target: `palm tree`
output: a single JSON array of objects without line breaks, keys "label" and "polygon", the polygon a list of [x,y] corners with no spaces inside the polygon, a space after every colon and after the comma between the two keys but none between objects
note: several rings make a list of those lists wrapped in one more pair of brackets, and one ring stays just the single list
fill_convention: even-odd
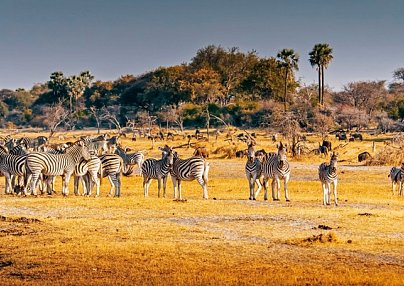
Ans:
[{"label": "palm tree", "polygon": [[290,73],[294,70],[298,71],[298,65],[299,55],[292,49],[284,49],[280,51],[279,51],[277,55],[278,61],[278,65],[279,67],[284,69],[285,71],[284,86],[284,111],[286,111],[287,93],[288,77]]},{"label": "palm tree", "polygon": [[310,56],[309,60],[312,67],[316,66],[318,71],[318,78],[319,84],[318,89],[319,95],[318,100],[319,98],[319,104],[323,106],[324,104],[324,70],[326,69],[333,58],[332,52],[333,50],[328,44],[324,43],[315,45],[309,55]]}]

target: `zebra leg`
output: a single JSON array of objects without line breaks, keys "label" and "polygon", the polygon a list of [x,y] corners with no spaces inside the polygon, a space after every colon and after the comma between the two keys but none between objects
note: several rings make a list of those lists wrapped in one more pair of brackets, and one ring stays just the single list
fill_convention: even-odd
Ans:
[{"label": "zebra leg", "polygon": [[281,184],[280,179],[278,176],[276,179],[276,190],[277,188],[276,195],[277,201],[281,200],[280,199],[280,194]]},{"label": "zebra leg", "polygon": [[40,174],[34,173],[36,174],[32,174],[31,180],[30,191],[31,189],[31,194],[35,196],[37,196],[36,189],[36,187],[38,180]]},{"label": "zebra leg", "polygon": [[144,197],[148,197],[148,192],[151,180],[152,179],[145,176],[143,182],[144,193]]},{"label": "zebra leg", "polygon": [[328,192],[326,187],[326,183],[322,182],[323,196],[323,205],[327,205],[327,198]]},{"label": "zebra leg", "polygon": [[112,194],[115,188],[115,183],[113,182],[117,179],[116,178],[115,174],[112,174],[108,176],[110,182],[111,188],[110,186],[110,191],[108,195],[108,196],[112,196]]},{"label": "zebra leg", "polygon": [[121,176],[119,172],[117,175],[116,173],[116,182],[115,197],[120,197],[121,195]]},{"label": "zebra leg", "polygon": [[285,176],[284,179],[284,189],[286,202],[289,202],[290,201],[288,191],[288,186],[289,176]]},{"label": "zebra leg", "polygon": [[262,186],[261,182],[259,178],[258,177],[255,181],[258,187],[256,192],[255,193],[254,195],[254,188],[252,191],[253,196],[253,200],[256,200],[256,197],[260,192],[262,188]]},{"label": "zebra leg", "polygon": [[[203,199],[208,199],[208,193],[207,184],[204,179],[203,177],[198,177],[200,178],[197,178],[198,183],[202,186],[203,190]],[[252,181],[252,186],[253,186],[252,190],[254,191],[254,181]],[[252,195],[254,195],[253,193],[252,191]],[[181,195],[181,192],[180,193]]]},{"label": "zebra leg", "polygon": [[394,180],[392,180],[392,193],[393,197],[395,193],[396,184]]},{"label": "zebra leg", "polygon": [[[263,183],[264,191],[264,199],[265,201],[268,200],[268,179],[269,179],[268,177],[264,177]],[[258,193],[256,193],[256,198],[258,195]]]},{"label": "zebra leg", "polygon": [[[79,188],[79,178],[78,176],[74,176],[74,193],[77,197],[78,196],[80,195]],[[82,177],[81,175],[80,178]]]},{"label": "zebra leg", "polygon": [[182,200],[182,189],[180,188],[182,188],[181,184],[181,180],[178,179],[178,188],[179,196],[179,200]]},{"label": "zebra leg", "polygon": [[327,205],[330,205],[330,183],[328,182],[326,182],[327,197]]},{"label": "zebra leg", "polygon": [[248,175],[247,178],[248,178],[249,188],[249,200],[253,200],[254,194],[253,195],[254,189],[254,184],[255,184],[254,180],[251,175]]},{"label": "zebra leg", "polygon": [[89,191],[87,187],[87,185],[85,181],[84,176],[80,176],[80,180],[82,184],[83,188],[83,195],[88,196],[90,195]]},{"label": "zebra leg", "polygon": [[5,193],[7,194],[11,194],[12,186],[11,179],[12,181],[11,175],[8,173],[4,173],[5,179]]},{"label": "zebra leg", "polygon": [[337,181],[334,181],[333,184],[334,198],[335,206],[338,206],[338,202],[337,191]]},{"label": "zebra leg", "polygon": [[68,190],[68,186],[71,174],[64,174],[66,175],[62,176],[63,180],[63,185],[62,192],[63,196],[68,196],[69,192]]},{"label": "zebra leg", "polygon": [[163,198],[167,197],[166,196],[166,190],[167,176],[164,176],[163,179]]},{"label": "zebra leg", "polygon": [[158,184],[158,198],[160,198],[161,183],[161,178],[159,177],[157,178]]},{"label": "zebra leg", "polygon": [[177,179],[173,176],[171,176],[173,185],[174,193],[174,200],[177,199]]}]

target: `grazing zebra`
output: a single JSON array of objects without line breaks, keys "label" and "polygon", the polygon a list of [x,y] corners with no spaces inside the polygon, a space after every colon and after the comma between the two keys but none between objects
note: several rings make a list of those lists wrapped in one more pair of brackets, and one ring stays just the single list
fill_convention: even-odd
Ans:
[{"label": "grazing zebra", "polygon": [[[202,187],[203,191],[203,198],[208,200],[208,180],[209,164],[204,158],[198,157],[193,157],[186,159],[179,159],[177,152],[173,151],[173,155],[174,157],[173,162],[173,166],[170,172],[173,184],[174,190],[174,199],[182,200],[181,183],[183,181],[188,181],[197,180]],[[169,148],[167,145],[163,149],[168,152]],[[177,185],[178,187],[179,196],[177,196]]]},{"label": "grazing zebra", "polygon": [[142,175],[142,165],[144,161],[144,154],[141,152],[129,153],[131,154],[126,153],[125,150],[120,147],[121,146],[115,146],[117,147],[115,153],[122,157],[123,160],[125,164],[125,171],[124,175],[126,176],[130,175],[133,171],[134,165],[137,165],[139,169],[139,175]]},{"label": "grazing zebra", "polygon": [[333,184],[334,200],[336,206],[338,205],[337,196],[337,166],[338,156],[337,154],[333,152],[331,156],[330,163],[322,163],[319,167],[319,178],[321,182],[323,190],[323,205],[330,205],[330,186],[331,182]]},{"label": "grazing zebra", "polygon": [[148,197],[148,193],[151,181],[151,179],[158,179],[158,197],[160,197],[161,184],[161,180],[163,180],[163,197],[166,197],[166,183],[168,174],[173,164],[174,157],[173,150],[170,148],[167,150],[160,149],[163,151],[162,159],[158,160],[151,158],[144,161],[142,165],[143,184],[144,192],[144,197]]},{"label": "grazing zebra", "polygon": [[90,181],[96,184],[96,197],[99,197],[101,179],[102,171],[102,163],[98,156],[94,155],[91,155],[91,159],[87,161],[83,158],[75,168],[74,177],[74,195],[80,195],[78,188],[79,180],[82,182],[83,188],[83,195],[87,196],[91,196],[92,188],[90,188]]},{"label": "grazing zebra", "polygon": [[[115,189],[115,197],[120,197],[121,185],[121,172],[122,172],[124,168],[124,164],[123,160],[119,155],[115,154],[104,154],[99,157],[101,161],[102,165],[102,178],[106,177],[108,176],[111,186],[110,193],[109,191],[109,196],[111,196],[114,189]],[[92,188],[92,186],[89,187]]]},{"label": "grazing zebra", "polygon": [[395,191],[397,183],[399,184],[399,190],[398,194],[400,195],[404,195],[403,189],[404,173],[404,163],[402,163],[401,166],[401,168],[397,167],[392,167],[388,176],[389,177],[391,178],[392,184],[392,194],[395,195]]},{"label": "grazing zebra", "polygon": [[68,193],[68,185],[70,178],[74,171],[76,166],[82,159],[89,160],[91,157],[88,149],[83,142],[79,142],[67,149],[65,154],[52,154],[41,152],[35,152],[27,154],[26,165],[26,171],[24,195],[27,195],[28,182],[31,178],[30,185],[30,189],[33,195],[36,195],[36,184],[41,173],[46,176],[52,176],[61,175],[63,178],[62,194],[66,196]]},{"label": "grazing zebra", "polygon": [[27,145],[25,143],[21,143],[13,148],[9,151],[9,154],[14,155],[25,155],[29,153],[29,151]]},{"label": "grazing zebra", "polygon": [[[268,181],[271,177],[272,181],[272,199],[275,201],[279,201],[281,185],[280,180],[283,179],[284,183],[285,198],[288,203],[289,201],[288,187],[288,183],[290,176],[290,167],[289,163],[287,159],[287,146],[282,144],[282,142],[280,142],[277,153],[268,153],[263,157],[262,162],[262,175],[264,176],[263,183],[264,188],[265,192],[264,196],[264,200],[268,200]],[[258,197],[258,189],[256,195]],[[274,190],[276,186],[276,191]]]},{"label": "grazing zebra", "polygon": [[262,185],[260,181],[261,173],[261,161],[255,155],[255,150],[252,144],[248,144],[247,157],[247,161],[245,166],[245,170],[248,182],[249,182],[249,189],[250,193],[249,200],[256,200],[255,191],[255,182],[258,186],[257,190],[257,194],[259,193],[262,187]]}]

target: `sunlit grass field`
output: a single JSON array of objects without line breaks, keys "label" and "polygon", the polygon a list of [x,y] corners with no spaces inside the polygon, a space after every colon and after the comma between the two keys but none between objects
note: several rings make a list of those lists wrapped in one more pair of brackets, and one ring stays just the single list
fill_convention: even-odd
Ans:
[{"label": "sunlit grass field", "polygon": [[[143,197],[142,178],[137,176],[122,177],[122,198],[107,197],[109,182],[104,178],[99,198],[75,197],[70,183],[70,196],[61,197],[61,179],[57,180],[55,196],[17,197],[3,195],[4,179],[0,178],[0,285],[404,285],[404,198],[392,194],[388,173],[391,166],[366,167],[356,161],[358,152],[372,151],[372,138],[368,137],[362,142],[352,142],[340,149],[339,180],[339,206],[322,206],[322,190],[317,179],[317,166],[328,159],[311,154],[291,161],[292,171],[289,191],[291,202],[286,203],[282,189],[280,202],[264,201],[262,191],[257,201],[248,201],[248,186],[244,171],[245,159],[227,159],[225,148],[244,149],[246,144],[237,141],[235,147],[224,141],[224,134],[217,141],[213,138],[210,143],[199,143],[210,148],[209,200],[202,200],[202,188],[195,182],[183,182],[184,201],[174,201],[171,182],[169,178],[166,198],[157,198],[157,182],[153,181],[147,198]],[[146,157],[159,157],[158,147],[168,142],[159,142],[151,149],[151,142],[143,139],[134,142],[129,139],[122,139],[122,144],[136,150],[146,150]],[[257,138],[257,149],[275,150],[275,145],[262,131]],[[192,154],[192,149],[182,148],[177,150],[184,159]],[[309,137],[309,146],[316,147],[321,138]],[[81,134],[77,132],[66,135],[64,140],[73,140]],[[186,140],[178,139],[168,145],[175,146],[183,144]],[[333,140],[334,147],[346,143]]]}]

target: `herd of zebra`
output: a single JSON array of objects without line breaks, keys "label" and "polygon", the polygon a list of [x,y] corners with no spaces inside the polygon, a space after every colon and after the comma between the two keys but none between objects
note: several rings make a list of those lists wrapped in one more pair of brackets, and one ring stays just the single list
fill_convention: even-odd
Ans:
[{"label": "herd of zebra", "polygon": [[[279,200],[281,180],[285,181],[284,182],[285,199],[289,202],[288,185],[290,174],[290,166],[287,157],[287,146],[280,143],[277,147],[277,153],[267,153],[263,150],[256,151],[254,147],[255,145],[255,140],[251,140],[247,142],[247,161],[245,167],[246,174],[249,185],[250,195],[249,200],[255,200],[263,186],[265,191],[264,196],[264,200],[268,199],[267,191],[268,180],[272,178],[272,198],[275,202]],[[322,186],[323,196],[323,205],[330,205],[331,193],[331,185],[333,192],[335,206],[339,205],[337,192],[338,176],[337,170],[338,158],[338,153],[332,152],[329,163],[325,162],[320,164],[318,170],[318,176]],[[396,190],[396,186],[399,185],[398,195],[404,195],[404,163],[399,167],[392,167],[388,176],[391,180],[392,186],[392,194],[394,195]],[[255,184],[257,184],[257,189],[255,192]],[[261,182],[261,177],[264,180]]]},{"label": "herd of zebra", "polygon": [[[55,177],[62,176],[62,193],[65,197],[69,194],[68,187],[70,177],[74,175],[74,194],[79,196],[79,181],[83,187],[83,195],[90,196],[95,185],[96,189],[95,197],[100,195],[100,185],[102,178],[108,177],[111,187],[108,195],[121,196],[121,174],[126,175],[133,173],[134,166],[137,165],[143,178],[143,186],[144,196],[148,197],[149,189],[152,179],[156,179],[158,183],[158,198],[163,186],[163,197],[166,197],[166,184],[168,175],[171,175],[174,191],[174,199],[182,200],[181,182],[195,180],[200,184],[203,190],[203,198],[208,199],[208,182],[209,164],[204,156],[193,156],[187,159],[180,159],[174,148],[167,145],[159,148],[161,152],[161,159],[146,158],[142,152],[129,153],[118,144],[119,136],[100,135],[95,137],[83,136],[77,141],[60,144],[48,144],[48,139],[44,135],[33,138],[24,137],[16,140],[10,136],[0,139],[0,174],[5,177],[5,194],[16,193],[38,195],[36,190],[39,186],[41,193],[53,194]],[[267,153],[263,150],[256,151],[254,147],[256,145],[255,140],[249,140],[247,144],[247,159],[245,170],[249,186],[249,200],[255,200],[264,186],[264,200],[268,200],[268,181],[272,178],[272,200],[279,201],[282,179],[284,183],[285,199],[289,202],[288,185],[290,174],[290,167],[287,157],[287,145],[277,144],[277,153]],[[330,162],[323,163],[319,166],[318,175],[323,191],[323,205],[330,205],[331,189],[332,184],[335,205],[338,205],[337,186],[337,170],[338,154],[333,152],[330,157]],[[392,167],[389,176],[392,182],[393,195],[397,184],[399,184],[399,194],[403,196],[404,168],[404,162],[400,168]]]},{"label": "herd of zebra", "polygon": [[208,199],[208,180],[209,164],[203,157],[192,157],[184,160],[180,159],[177,152],[167,145],[161,148],[162,158],[158,160],[151,158],[145,160],[143,152],[129,153],[118,144],[119,136],[108,137],[106,134],[95,137],[83,136],[75,142],[60,144],[47,144],[48,139],[44,136],[33,138],[25,137],[18,139],[7,136],[0,141],[0,172],[5,178],[5,194],[19,193],[37,195],[37,187],[42,193],[53,194],[55,177],[62,176],[62,193],[65,197],[69,194],[68,187],[70,177],[74,175],[74,194],[80,195],[78,185],[81,180],[83,187],[83,195],[90,196],[95,185],[97,197],[100,193],[100,183],[102,178],[108,177],[111,185],[109,196],[115,191],[114,196],[119,197],[121,193],[121,174],[128,175],[132,173],[135,165],[139,167],[143,180],[144,194],[147,198],[151,179],[158,179],[158,192],[160,197],[161,181],[163,181],[163,196],[166,196],[166,179],[170,172],[174,188],[174,197],[182,200],[181,181],[197,180],[202,187],[204,198]]}]

